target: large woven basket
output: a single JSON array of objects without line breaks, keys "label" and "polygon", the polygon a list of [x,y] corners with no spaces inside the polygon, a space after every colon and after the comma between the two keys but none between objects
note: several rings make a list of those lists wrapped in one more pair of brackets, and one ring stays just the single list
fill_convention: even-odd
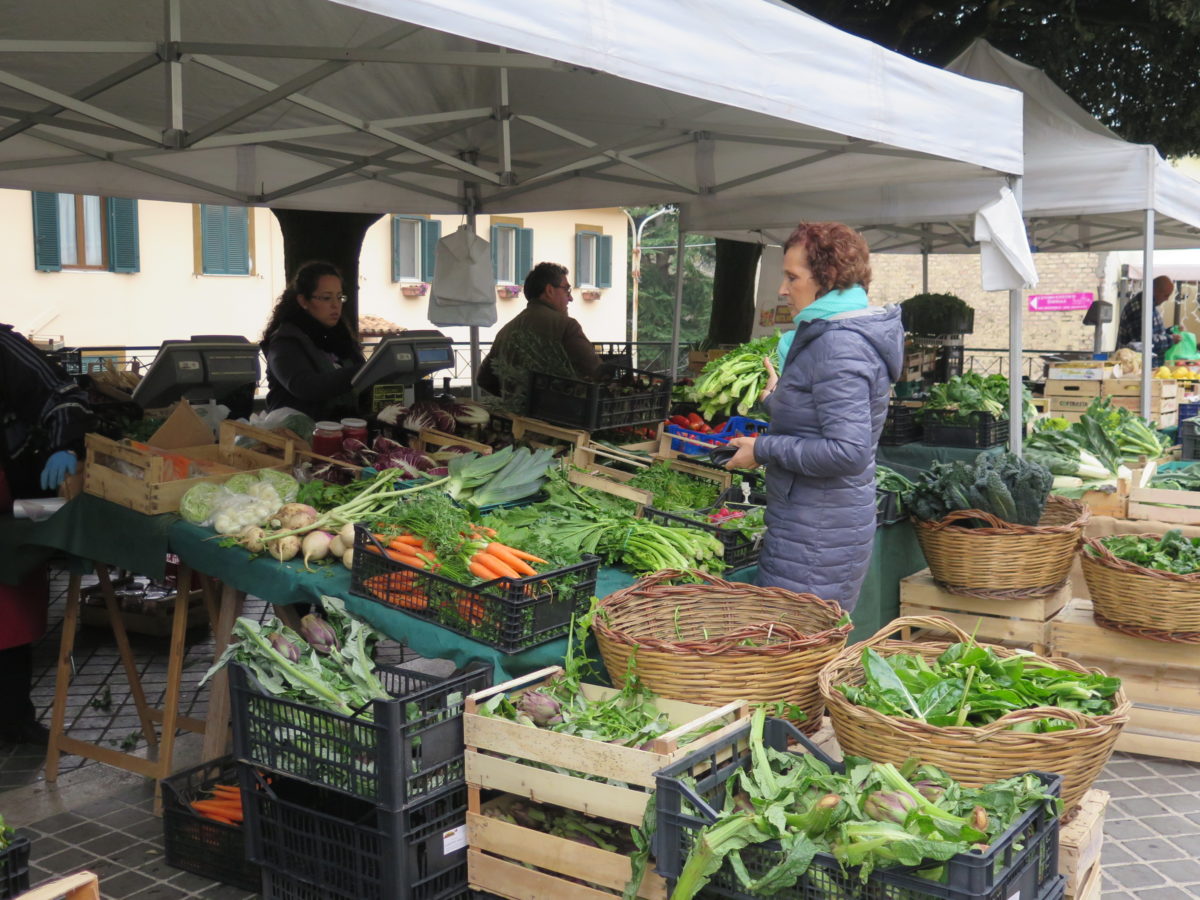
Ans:
[{"label": "large woven basket", "polygon": [[[897,618],[867,640],[846,648],[821,671],[818,684],[843,753],[899,765],[911,756],[935,765],[961,782],[973,787],[1032,770],[1056,773],[1063,777],[1064,815],[1069,815],[1109,760],[1115,742],[1128,718],[1129,702],[1122,687],[1114,697],[1114,711],[1104,716],[1089,716],[1056,707],[1041,707],[1011,712],[983,727],[938,727],[919,720],[891,716],[851,703],[835,686],[841,684],[860,686],[865,683],[861,659],[864,648],[872,647],[884,658],[901,653],[915,654],[931,662],[953,643],[972,638],[943,616]],[[1039,734],[1009,730],[1012,725],[1047,718],[1067,719],[1077,726],[1073,729]],[[887,639],[904,626],[952,634],[950,641],[914,642]],[[1031,662],[1078,672],[1094,671],[1068,659],[1028,656]],[[997,656],[1008,657],[1018,652],[1007,647],[989,646]]]},{"label": "large woven basket", "polygon": [[[958,510],[935,522],[913,519],[914,528],[934,580],[951,593],[999,599],[1049,596],[1065,584],[1089,514],[1087,507],[1079,501],[1051,494],[1037,527],[1006,522],[989,513],[978,510]],[[979,519],[988,523],[987,527],[969,528],[955,523]]]},{"label": "large woven basket", "polygon": [[824,707],[817,688],[817,676],[822,667],[844,647],[852,624],[837,624],[844,614],[838,604],[807,594],[728,581],[701,573],[703,584],[667,584],[682,572],[664,569],[600,600],[592,626],[606,667],[615,684],[623,685],[631,654],[636,650],[633,665],[638,677],[652,691],[667,698],[719,705],[741,698],[753,702],[783,701],[803,708],[807,718],[798,725],[809,734],[819,729]]},{"label": "large woven basket", "polygon": [[[1081,554],[1081,565],[1092,601],[1096,623],[1103,627],[1140,637],[1168,642],[1200,643],[1200,573],[1180,574],[1144,567],[1116,557],[1098,537],[1085,538]],[[1159,539],[1159,534],[1142,534],[1137,537]]]}]

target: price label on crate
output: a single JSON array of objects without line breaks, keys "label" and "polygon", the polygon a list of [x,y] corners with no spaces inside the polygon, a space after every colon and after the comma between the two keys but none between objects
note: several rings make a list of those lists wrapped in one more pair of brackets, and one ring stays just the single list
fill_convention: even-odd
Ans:
[{"label": "price label on crate", "polygon": [[457,827],[443,831],[443,854],[448,855],[467,846],[467,834],[466,825],[464,824]]}]

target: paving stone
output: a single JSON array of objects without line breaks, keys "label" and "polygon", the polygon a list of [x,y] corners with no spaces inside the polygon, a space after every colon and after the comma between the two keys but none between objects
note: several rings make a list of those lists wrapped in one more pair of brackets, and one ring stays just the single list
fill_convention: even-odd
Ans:
[{"label": "paving stone", "polygon": [[193,898],[195,895],[166,883],[158,882],[143,890],[129,896],[128,900],[182,900],[182,898]]},{"label": "paving stone", "polygon": [[1189,793],[1178,794],[1163,796],[1158,798],[1160,802],[1175,812],[1182,813],[1200,812],[1200,796]]},{"label": "paving stone", "polygon": [[171,884],[185,890],[197,893],[210,888],[216,883],[212,879],[190,872],[175,870],[180,873],[169,880]]},{"label": "paving stone", "polygon": [[1165,778],[1159,777],[1151,777],[1149,778],[1137,778],[1134,782],[1141,791],[1150,797],[1161,795],[1179,793],[1182,789],[1177,785]]},{"label": "paving stone", "polygon": [[1110,850],[1122,848],[1130,854],[1133,860],[1152,861],[1184,858],[1183,852],[1176,846],[1164,838],[1158,837],[1123,841],[1122,844],[1111,847],[1106,844],[1102,850],[1102,859],[1105,865],[1120,862],[1125,860],[1119,860],[1110,855]]},{"label": "paving stone", "polygon": [[1164,835],[1187,835],[1195,832],[1195,824],[1185,818],[1171,815],[1163,816],[1149,816],[1140,820],[1144,826],[1150,829],[1153,834]]},{"label": "paving stone", "polygon": [[1104,872],[1120,885],[1125,888],[1139,889],[1163,884],[1165,880],[1153,867],[1141,864],[1127,864],[1129,865],[1109,866],[1105,865]]},{"label": "paving stone", "polygon": [[1110,808],[1113,812],[1114,818],[1135,817],[1139,818],[1148,816],[1161,815],[1169,812],[1168,808],[1163,805],[1158,798],[1149,796],[1114,799]]},{"label": "paving stone", "polygon": [[[1130,842],[1119,843],[1109,840],[1104,843],[1102,850],[1102,860],[1104,865],[1134,862],[1138,860],[1129,852]],[[1146,859],[1145,855],[1138,855],[1142,859]]]},{"label": "paving stone", "polygon": [[82,845],[109,832],[103,826],[93,821],[86,821],[72,827],[58,832],[56,836],[61,840],[72,845]]},{"label": "paving stone", "polygon": [[1193,833],[1172,836],[1171,840],[1175,844],[1183,851],[1185,856],[1193,858],[1200,858],[1200,832],[1191,832]]},{"label": "paving stone", "polygon": [[116,898],[124,898],[143,890],[155,884],[153,880],[135,871],[125,870],[102,880],[101,888],[105,896]]},{"label": "paving stone", "polygon": [[222,884],[218,884],[198,894],[206,900],[246,900],[246,898],[252,898],[258,896],[239,888]]},{"label": "paving stone", "polygon": [[69,847],[69,848],[39,860],[39,866],[52,873],[59,874],[66,874],[81,869],[89,869],[100,862],[100,858],[77,847]]},{"label": "paving stone", "polygon": [[145,821],[145,812],[122,804],[119,808],[101,817],[99,821],[112,828],[121,829]]},{"label": "paving stone", "polygon": [[140,823],[135,823],[122,830],[126,833],[144,839],[161,838],[163,825],[161,819],[152,816]]},{"label": "paving stone", "polygon": [[106,830],[103,834],[82,844],[82,848],[99,856],[106,857],[122,863],[124,865],[129,865],[117,856],[130,847],[131,843],[142,843],[140,842],[133,842],[129,835],[116,831]]},{"label": "paving stone", "polygon": [[1172,881],[1182,884],[1196,882],[1200,882],[1200,861],[1193,859],[1180,859],[1163,862],[1157,865],[1158,870]]},{"label": "paving stone", "polygon": [[1119,819],[1121,820],[1106,821],[1103,828],[1106,839],[1113,839],[1121,841],[1136,838],[1150,837],[1154,834],[1138,821],[1131,819]]},{"label": "paving stone", "polygon": [[87,820],[72,812],[62,812],[35,822],[33,827],[43,834],[54,834],[65,829],[82,823]]},{"label": "paving stone", "polygon": [[1119,798],[1143,796],[1143,792],[1137,787],[1136,782],[1128,782],[1114,779],[1112,780],[1099,780],[1093,785],[1097,788],[1108,792],[1114,800]]},{"label": "paving stone", "polygon": [[1106,776],[1122,779],[1130,779],[1155,775],[1154,770],[1148,767],[1146,763],[1131,759],[1112,761],[1105,769]]},{"label": "paving stone", "polygon": [[1182,888],[1174,886],[1164,886],[1152,888],[1143,888],[1138,890],[1138,897],[1144,900],[1191,900],[1191,896],[1187,891]]}]

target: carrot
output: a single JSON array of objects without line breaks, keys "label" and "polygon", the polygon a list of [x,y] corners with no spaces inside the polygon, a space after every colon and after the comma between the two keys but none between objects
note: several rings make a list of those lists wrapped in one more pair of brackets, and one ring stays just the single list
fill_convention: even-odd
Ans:
[{"label": "carrot", "polygon": [[415,552],[409,553],[402,550],[389,547],[385,552],[389,559],[422,569],[428,568],[428,562],[415,554]]},{"label": "carrot", "polygon": [[511,566],[501,558],[485,551],[481,551],[472,558],[475,562],[481,562],[502,577],[517,579],[521,577],[519,573]]},{"label": "carrot", "polygon": [[536,563],[547,564],[548,561],[534,555],[510,546],[504,545],[499,545],[504,549],[519,559],[525,561]]},{"label": "carrot", "polygon": [[400,534],[393,537],[388,545],[394,547],[398,544],[402,544],[422,548],[426,547],[424,539],[410,534]]},{"label": "carrot", "polygon": [[237,826],[241,824],[241,820],[236,821],[228,817],[219,815],[212,813],[202,813],[200,815],[213,821],[232,826]]},{"label": "carrot", "polygon": [[528,576],[536,575],[537,571],[526,562],[517,557],[506,547],[493,542],[486,547],[485,552],[504,562],[521,575]]},{"label": "carrot", "polygon": [[478,562],[473,559],[468,564],[469,571],[474,575],[486,581],[491,581],[498,577],[496,573],[491,570],[481,562]]},{"label": "carrot", "polygon": [[496,537],[497,531],[490,527],[479,525],[475,525],[474,530],[489,537]]}]

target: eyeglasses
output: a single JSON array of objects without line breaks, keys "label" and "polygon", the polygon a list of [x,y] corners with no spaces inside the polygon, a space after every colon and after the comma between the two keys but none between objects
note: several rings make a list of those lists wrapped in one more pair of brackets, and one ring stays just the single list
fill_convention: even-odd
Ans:
[{"label": "eyeglasses", "polygon": [[348,298],[346,294],[342,293],[338,294],[316,294],[311,296],[312,301],[327,302],[337,301],[340,302],[345,303]]},{"label": "eyeglasses", "polygon": [[572,287],[569,283],[567,284],[556,285],[557,288],[570,292],[572,289]]}]

